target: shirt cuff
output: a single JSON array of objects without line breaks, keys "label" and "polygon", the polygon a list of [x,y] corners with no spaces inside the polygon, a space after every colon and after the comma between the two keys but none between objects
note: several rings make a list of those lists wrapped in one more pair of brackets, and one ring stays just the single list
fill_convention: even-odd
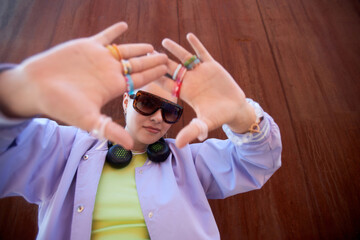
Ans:
[{"label": "shirt cuff", "polygon": [[[10,118],[4,115],[3,112],[0,111],[0,127],[9,127],[21,124],[22,123],[29,120],[29,118]],[[7,70],[11,69],[17,66],[17,64],[7,63],[4,63],[0,64],[0,73]]]},{"label": "shirt cuff", "polygon": [[5,63],[1,64],[0,65],[0,73],[6,70],[12,69],[13,68],[17,66],[17,64]]},{"label": "shirt cuff", "polygon": [[[6,117],[0,110],[0,126],[7,126],[5,127],[16,125],[21,123],[27,120],[21,119],[13,119]],[[0,64],[0,73],[2,72],[13,68],[16,67],[16,64],[6,63],[2,63],[4,64]]]},{"label": "shirt cuff", "polygon": [[258,103],[250,99],[246,99],[248,103],[249,103],[254,107],[256,116],[257,116],[257,120],[258,122],[261,117],[264,117],[262,121],[261,121],[259,125],[260,129],[260,133],[250,133],[250,132],[243,134],[239,134],[232,131],[228,125],[224,124],[222,127],[223,130],[227,136],[229,140],[233,142],[236,146],[240,146],[246,143],[258,143],[264,140],[269,133],[270,131],[270,124],[268,119],[267,118],[268,114],[265,113]]},{"label": "shirt cuff", "polygon": [[5,127],[9,127],[21,124],[22,123],[29,120],[29,118],[10,118],[6,116],[0,111],[0,128]]}]

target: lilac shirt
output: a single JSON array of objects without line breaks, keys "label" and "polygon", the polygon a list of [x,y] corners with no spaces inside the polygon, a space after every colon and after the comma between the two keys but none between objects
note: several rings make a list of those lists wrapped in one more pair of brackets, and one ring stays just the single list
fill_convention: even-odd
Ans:
[{"label": "lilac shirt", "polygon": [[[229,140],[209,139],[199,144],[191,144],[181,149],[176,148],[173,139],[167,139],[172,152],[167,160],[161,164],[153,163],[147,160],[143,167],[136,168],[136,184],[141,207],[151,239],[220,239],[219,233],[207,199],[224,198],[239,193],[260,188],[281,165],[281,140],[279,130],[271,117],[267,113],[261,124],[261,129],[269,129],[257,135],[252,142],[237,147]],[[38,239],[90,239],[93,208],[98,184],[104,163],[107,150],[106,144],[100,148],[101,143],[87,133],[74,127],[59,126],[53,121],[46,119],[33,119],[22,123],[10,124],[3,120],[0,129],[0,196],[23,196],[28,202],[39,204],[39,214],[38,218],[39,228]],[[114,189],[121,187],[121,183],[114,183]]]}]

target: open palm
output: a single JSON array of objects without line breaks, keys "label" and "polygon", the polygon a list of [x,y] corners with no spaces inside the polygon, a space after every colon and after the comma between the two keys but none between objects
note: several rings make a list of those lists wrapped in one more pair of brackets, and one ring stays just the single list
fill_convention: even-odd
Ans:
[{"label": "open palm", "polygon": [[[123,67],[119,61],[113,57],[106,47],[110,43],[127,29],[126,23],[120,22],[91,37],[72,40],[54,47],[49,50],[31,57],[27,59],[14,69],[9,71],[2,84],[8,83],[11,89],[7,91],[0,91],[2,97],[1,101],[6,102],[10,112],[15,116],[27,117],[39,114],[43,114],[51,118],[59,120],[69,125],[76,126],[88,131],[94,130],[104,117],[100,111],[102,106],[112,99],[126,92],[127,85],[123,73]],[[121,44],[117,46],[123,58],[128,59],[132,67],[131,75],[135,88],[139,87],[164,75],[166,71],[167,56],[163,54],[145,56],[153,51],[153,45],[139,43],[137,44]],[[110,120],[104,130],[104,137],[127,148],[132,148],[132,138],[122,127]]]},{"label": "open palm", "polygon": [[[201,62],[192,70],[187,71],[184,77],[180,93],[180,97],[193,108],[198,118],[205,122],[210,130],[216,129],[225,123],[230,123],[236,119],[238,115],[245,111],[247,105],[244,93],[232,77],[219,63],[214,60],[198,39],[191,33],[186,36]],[[175,42],[169,39],[165,39],[162,45],[183,63],[193,55]],[[196,138],[199,132],[195,124],[191,123],[180,131],[177,137],[177,145],[181,147],[192,140]],[[178,64],[169,59],[169,67],[171,72],[174,72]],[[169,89],[173,88],[174,82],[169,80],[166,84]]]}]

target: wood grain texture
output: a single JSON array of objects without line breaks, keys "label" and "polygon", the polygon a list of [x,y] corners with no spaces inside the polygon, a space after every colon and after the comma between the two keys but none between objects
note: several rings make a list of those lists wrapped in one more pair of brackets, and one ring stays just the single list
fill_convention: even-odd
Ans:
[{"label": "wood grain texture", "polygon": [[[35,0],[2,0],[0,6],[0,62],[19,62],[25,58],[65,41],[94,34],[117,21],[124,20],[129,24],[129,30],[114,42],[145,42],[153,44],[158,51],[165,51],[161,46],[161,39],[168,37],[191,49],[185,37],[189,31],[197,35],[215,59],[225,67],[244,90],[247,96],[259,102],[280,126],[283,144],[282,167],[261,190],[249,192],[222,200],[210,200],[211,206],[218,224],[222,239],[356,239],[360,237],[360,198],[359,191],[360,119],[360,3],[356,0],[339,1],[331,0],[215,0],[211,1],[199,0],[144,0],[55,0],[51,1]],[[0,199],[0,239],[34,239],[37,231],[37,207],[17,198]],[[120,96],[104,106],[103,112],[111,116],[120,124],[124,124]],[[185,103],[184,117],[168,132],[168,137],[172,137],[196,115]],[[226,138],[222,131],[218,129],[210,133],[210,137]]]},{"label": "wood grain texture", "polygon": [[316,236],[316,238],[351,239],[358,237],[360,226],[359,194],[357,194],[359,187],[358,177],[359,167],[359,141],[356,137],[359,133],[359,104],[360,49],[359,45],[360,31],[358,8],[356,2],[347,1],[343,2],[333,1],[304,1],[259,1],[259,7],[272,51],[274,56],[274,61],[278,69],[293,125],[294,132],[301,159],[301,166],[305,176],[306,184],[306,192],[302,195],[311,201],[306,203],[312,218],[303,217],[299,219],[302,226],[313,225],[315,229],[302,232],[303,236]]}]

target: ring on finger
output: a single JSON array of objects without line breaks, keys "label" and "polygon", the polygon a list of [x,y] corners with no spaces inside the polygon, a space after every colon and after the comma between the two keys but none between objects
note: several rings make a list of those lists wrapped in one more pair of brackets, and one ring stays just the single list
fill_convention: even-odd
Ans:
[{"label": "ring on finger", "polygon": [[112,44],[112,45],[116,52],[118,56],[118,57],[119,62],[122,58],[122,55],[117,45],[116,44]]},{"label": "ring on finger", "polygon": [[114,58],[119,61],[122,59],[122,56],[119,49],[118,48],[116,44],[111,44],[113,45],[107,45],[106,47]]},{"label": "ring on finger", "polygon": [[195,55],[194,55],[191,57],[186,61],[185,60],[184,66],[185,66],[187,70],[191,70],[195,68],[199,63],[200,65],[200,61],[199,58]]},{"label": "ring on finger", "polygon": [[176,75],[175,86],[173,92],[173,96],[177,97],[178,98],[180,94],[180,91],[184,77],[187,71],[187,69],[185,67],[181,66]]},{"label": "ring on finger", "polygon": [[132,67],[129,60],[126,60],[122,59],[121,61],[123,68],[124,71],[124,75],[127,75],[132,73]]},{"label": "ring on finger", "polygon": [[174,73],[172,77],[173,80],[176,80],[177,75],[182,66],[182,64],[179,64],[174,72]]},{"label": "ring on finger", "polygon": [[124,76],[126,81],[127,89],[127,91],[129,94],[130,95],[134,94],[134,84],[132,78],[130,74],[128,74]]}]

